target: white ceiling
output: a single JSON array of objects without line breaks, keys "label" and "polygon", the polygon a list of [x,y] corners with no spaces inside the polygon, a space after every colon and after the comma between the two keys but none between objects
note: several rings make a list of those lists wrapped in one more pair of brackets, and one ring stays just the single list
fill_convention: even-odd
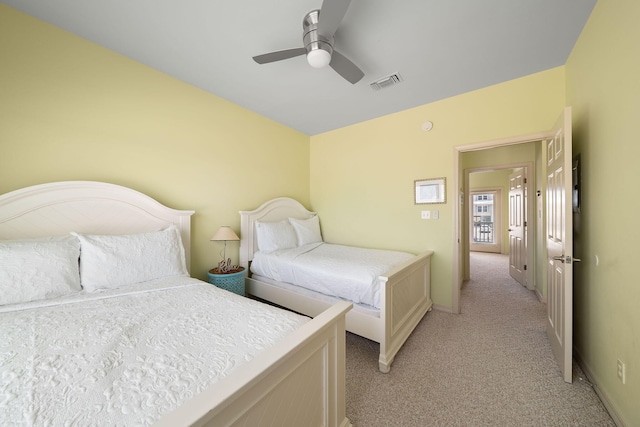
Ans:
[{"label": "white ceiling", "polygon": [[[237,1],[203,0],[0,0],[6,4],[304,133],[313,135],[559,66],[565,63],[597,0],[353,0],[336,35],[335,48],[365,71],[365,77],[355,85],[348,83],[330,68],[312,69],[303,56],[261,66],[251,59],[255,55],[302,46],[302,19],[307,12],[321,7],[322,0]],[[375,92],[368,84],[392,73],[400,73],[404,82]]]}]

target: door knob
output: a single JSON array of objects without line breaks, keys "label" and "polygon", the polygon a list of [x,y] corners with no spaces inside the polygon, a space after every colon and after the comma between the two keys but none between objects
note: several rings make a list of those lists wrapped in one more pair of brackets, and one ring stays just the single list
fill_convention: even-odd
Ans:
[{"label": "door knob", "polygon": [[551,259],[559,261],[563,263],[570,264],[573,262],[581,262],[582,260],[578,258],[573,258],[570,256],[560,255],[562,256],[555,256]]}]

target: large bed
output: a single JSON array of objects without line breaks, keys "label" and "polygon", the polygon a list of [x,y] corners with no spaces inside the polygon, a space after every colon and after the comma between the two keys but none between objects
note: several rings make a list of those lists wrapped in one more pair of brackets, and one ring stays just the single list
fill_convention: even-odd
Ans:
[{"label": "large bed", "polygon": [[[388,372],[397,353],[420,321],[432,306],[430,291],[430,262],[432,251],[396,258],[396,254],[388,251],[368,252],[355,258],[369,258],[378,260],[394,259],[387,270],[380,271],[375,284],[377,289],[368,295],[362,290],[345,295],[332,294],[353,278],[349,269],[336,273],[343,275],[333,287],[324,286],[323,279],[316,279],[322,272],[322,264],[316,264],[315,268],[305,273],[285,269],[277,271],[273,275],[262,272],[283,264],[285,259],[299,259],[312,251],[325,250],[321,237],[314,237],[306,231],[306,222],[319,223],[316,213],[308,210],[295,199],[281,197],[266,202],[254,210],[240,212],[241,224],[240,263],[252,273],[246,280],[246,292],[251,295],[312,317],[317,315],[338,301],[351,300],[355,306],[346,316],[346,330],[379,343],[380,349],[378,363],[380,372]],[[292,239],[287,237],[287,223],[293,224],[298,240],[297,247],[290,248]],[[337,252],[328,263],[333,266],[341,262],[342,252]],[[301,285],[296,281],[304,276],[305,282],[314,282],[315,290],[305,284]],[[356,248],[337,248],[338,251],[353,252]],[[260,237],[270,243],[260,245]],[[261,252],[272,252],[267,259]],[[355,294],[357,299],[353,299],[351,294]]]},{"label": "large bed", "polygon": [[345,414],[345,344],[344,319],[352,304],[337,303],[312,319],[233,294],[189,276],[190,242],[190,216],[195,212],[169,209],[146,195],[118,185],[85,181],[73,181],[38,185],[0,195],[0,425],[152,425],[161,426],[294,425],[350,426]]}]

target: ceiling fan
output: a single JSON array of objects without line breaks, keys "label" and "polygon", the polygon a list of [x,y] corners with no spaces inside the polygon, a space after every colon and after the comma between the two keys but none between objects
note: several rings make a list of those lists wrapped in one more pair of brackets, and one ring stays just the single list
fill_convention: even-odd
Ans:
[{"label": "ceiling fan", "polygon": [[315,68],[321,68],[328,65],[350,83],[355,84],[364,76],[363,72],[352,62],[333,48],[334,40],[334,35],[349,7],[351,0],[324,0],[320,9],[309,12],[303,19],[303,39],[304,47],[277,51],[252,57],[259,64],[270,63],[306,54],[308,63]]}]

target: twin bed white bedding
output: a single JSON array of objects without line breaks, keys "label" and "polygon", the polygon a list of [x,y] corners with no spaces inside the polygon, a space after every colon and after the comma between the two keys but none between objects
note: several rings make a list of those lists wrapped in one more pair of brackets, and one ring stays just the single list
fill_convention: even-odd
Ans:
[{"label": "twin bed white bedding", "polygon": [[81,292],[64,297],[2,307],[0,315],[0,367],[0,425],[149,425],[203,391],[310,319],[259,303],[216,288],[210,284],[191,278],[177,276],[100,292]]},{"label": "twin bed white bedding", "polygon": [[380,343],[379,370],[387,373],[396,355],[415,327],[432,306],[430,291],[430,262],[432,250],[415,255],[400,252],[326,244],[321,235],[318,216],[293,199],[283,197],[268,201],[252,211],[241,211],[241,231],[240,264],[252,272],[246,281],[246,293],[309,316],[315,316],[337,301],[351,301],[355,306],[346,316],[346,330]]},{"label": "twin bed white bedding", "polygon": [[330,244],[320,242],[308,244],[298,247],[278,250],[267,253],[259,251],[255,253],[250,267],[251,273],[280,282],[289,283],[330,296],[334,296],[358,304],[363,304],[378,309],[380,308],[380,277],[395,266],[399,265],[411,259],[414,255],[402,252],[354,247]]}]

